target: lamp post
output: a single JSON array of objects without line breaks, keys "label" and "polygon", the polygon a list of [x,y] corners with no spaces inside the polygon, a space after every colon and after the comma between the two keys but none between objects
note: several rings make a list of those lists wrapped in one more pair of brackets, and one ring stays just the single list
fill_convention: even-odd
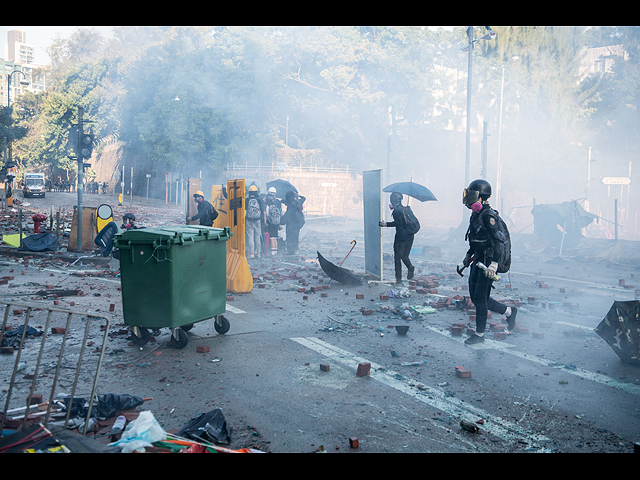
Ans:
[{"label": "lamp post", "polygon": [[473,26],[466,26],[466,30],[468,38],[468,44],[460,50],[464,51],[468,51],[468,67],[467,90],[467,111],[466,134],[466,145],[465,168],[465,188],[469,183],[470,144],[471,97],[472,77],[472,55],[474,43],[479,40],[495,39],[496,35],[495,33],[489,26],[485,26],[487,33],[476,39],[474,39],[473,32]]},{"label": "lamp post", "polygon": [[500,106],[499,122],[498,141],[497,166],[496,198],[496,206],[500,198],[501,182],[501,139],[502,125],[503,103],[504,80],[505,72],[505,68],[508,64],[519,60],[519,56],[513,56],[508,63],[502,64],[502,79],[501,83]]},{"label": "lamp post", "polygon": [[9,108],[8,131],[9,140],[8,157],[8,162],[12,162],[12,150],[11,127],[11,105],[10,101],[11,85],[12,76],[17,73],[21,74],[25,78],[19,83],[24,86],[30,85],[26,79],[26,75],[22,71],[18,70],[13,70],[11,73],[7,74],[7,107]]}]

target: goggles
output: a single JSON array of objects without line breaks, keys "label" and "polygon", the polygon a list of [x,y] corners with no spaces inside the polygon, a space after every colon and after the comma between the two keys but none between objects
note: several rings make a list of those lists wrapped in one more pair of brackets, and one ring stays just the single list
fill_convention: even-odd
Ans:
[{"label": "goggles", "polygon": [[476,190],[470,190],[466,187],[463,192],[463,199],[462,197],[463,204],[469,207],[474,203],[478,202],[479,198],[480,192]]}]

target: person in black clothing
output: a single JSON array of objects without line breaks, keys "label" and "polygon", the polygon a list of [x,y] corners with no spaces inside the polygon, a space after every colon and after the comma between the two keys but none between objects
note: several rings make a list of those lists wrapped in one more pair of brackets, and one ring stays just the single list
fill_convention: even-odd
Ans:
[{"label": "person in black clothing", "polygon": [[288,191],[285,195],[284,203],[287,207],[284,217],[281,218],[281,225],[283,222],[286,226],[286,235],[287,255],[295,255],[298,249],[299,241],[299,232],[305,223],[304,214],[302,210],[302,207],[306,199],[304,196],[299,196],[296,192]]},{"label": "person in black clothing", "polygon": [[[495,244],[504,242],[506,238],[499,228],[497,214],[489,205],[488,199],[491,195],[491,186],[487,181],[480,179],[471,182],[463,195],[463,203],[472,211],[469,228],[466,235],[466,239],[469,243],[469,248],[463,261],[463,267],[471,267],[469,278],[469,291],[470,297],[476,308],[476,332],[465,341],[465,345],[475,344],[484,342],[484,334],[486,325],[488,310],[507,316],[507,328],[510,332],[515,326],[517,308],[507,306],[490,297],[493,281],[498,267]],[[486,266],[486,270],[480,269],[479,262]]]},{"label": "person in black clothing", "polygon": [[380,221],[378,226],[385,227],[395,227],[396,231],[394,241],[394,258],[395,266],[396,284],[402,285],[402,262],[408,268],[407,279],[413,279],[415,267],[411,263],[409,256],[414,240],[414,235],[407,232],[406,227],[407,223],[403,211],[402,201],[403,195],[397,192],[392,192],[390,196],[390,207],[392,210],[393,222]]},{"label": "person in black clothing", "polygon": [[187,221],[194,221],[199,220],[200,225],[204,226],[213,227],[213,221],[217,218],[218,214],[217,210],[209,202],[204,199],[204,195],[202,191],[198,191],[193,195],[194,201],[197,205],[198,214],[187,218]]}]

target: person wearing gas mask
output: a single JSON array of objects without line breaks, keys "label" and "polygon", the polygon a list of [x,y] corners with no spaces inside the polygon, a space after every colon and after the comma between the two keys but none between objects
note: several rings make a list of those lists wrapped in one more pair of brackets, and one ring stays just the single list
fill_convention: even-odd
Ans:
[{"label": "person wearing gas mask", "polygon": [[410,260],[409,256],[415,236],[407,231],[407,222],[403,210],[402,201],[403,197],[402,193],[396,192],[392,192],[390,196],[390,208],[392,211],[393,222],[379,221],[379,227],[395,227],[396,231],[394,239],[394,257],[396,281],[396,285],[402,285],[402,262],[408,268],[407,278],[409,280],[413,278],[415,269]]},{"label": "person wearing gas mask", "polygon": [[193,194],[195,204],[197,205],[197,214],[191,217],[187,217],[187,221],[194,221],[199,220],[199,225],[205,226],[212,227],[214,220],[218,217],[218,213],[212,205],[212,204],[205,200],[204,195],[202,191],[198,191]]},{"label": "person wearing gas mask", "polygon": [[472,211],[470,222],[465,238],[469,243],[469,248],[463,261],[463,268],[470,267],[469,282],[469,290],[470,298],[476,309],[476,332],[466,340],[464,344],[471,345],[484,342],[484,334],[489,310],[507,316],[507,328],[510,332],[515,326],[517,307],[509,307],[495,300],[490,296],[493,283],[498,268],[497,245],[507,240],[498,225],[498,214],[490,207],[488,200],[492,193],[490,183],[482,179],[478,179],[471,182],[463,194],[463,204]]}]

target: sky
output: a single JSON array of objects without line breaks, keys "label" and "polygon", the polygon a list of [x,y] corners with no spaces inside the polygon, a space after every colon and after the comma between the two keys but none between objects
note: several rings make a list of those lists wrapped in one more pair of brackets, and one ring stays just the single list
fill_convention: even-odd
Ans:
[{"label": "sky", "polygon": [[7,43],[7,32],[13,30],[21,30],[26,32],[27,43],[35,46],[35,63],[45,65],[50,64],[50,59],[46,52],[46,48],[51,45],[58,33],[64,38],[68,38],[75,31],[79,28],[95,28],[106,38],[112,37],[112,26],[98,26],[90,27],[68,26],[0,26],[0,58],[4,58],[4,49]]}]

